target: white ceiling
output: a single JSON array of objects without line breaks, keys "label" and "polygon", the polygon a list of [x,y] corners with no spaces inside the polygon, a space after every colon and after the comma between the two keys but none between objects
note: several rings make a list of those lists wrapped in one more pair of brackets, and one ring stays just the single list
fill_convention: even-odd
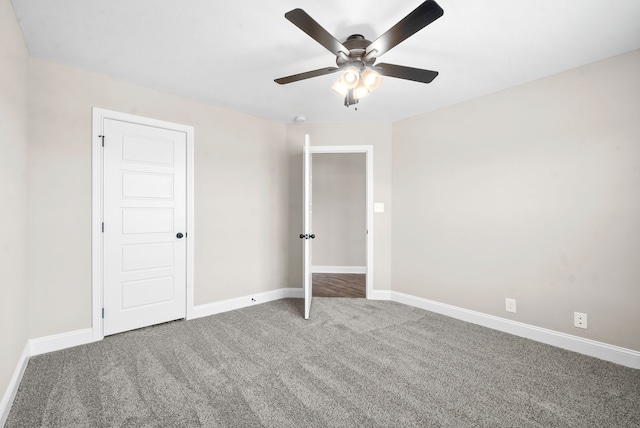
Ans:
[{"label": "white ceiling", "polygon": [[419,5],[422,1],[304,0],[11,0],[30,52],[36,57],[97,72],[279,122],[289,123],[297,116],[305,116],[310,123],[349,122],[390,122],[420,114],[636,49],[640,48],[640,0],[437,0],[445,15],[382,56],[379,61],[440,71],[440,75],[429,85],[385,77],[378,90],[354,107],[344,108],[342,99],[330,89],[338,74],[328,75],[285,85],[277,85],[272,79],[320,68],[334,66],[336,57],[284,18],[284,13],[295,8],[302,8],[340,41],[355,32],[374,40]]}]

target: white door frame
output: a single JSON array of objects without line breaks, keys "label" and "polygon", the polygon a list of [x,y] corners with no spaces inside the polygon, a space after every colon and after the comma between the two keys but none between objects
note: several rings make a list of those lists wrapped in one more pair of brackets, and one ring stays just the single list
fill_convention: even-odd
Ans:
[{"label": "white door frame", "polygon": [[310,145],[311,154],[322,153],[336,154],[355,153],[365,153],[366,157],[366,227],[367,229],[366,242],[366,299],[372,299],[374,290],[373,285],[374,281],[373,274],[373,226],[373,145],[316,146]]},{"label": "white door frame", "polygon": [[104,120],[109,119],[173,130],[186,133],[186,237],[186,319],[193,318],[194,273],[193,265],[194,245],[194,129],[193,127],[94,107],[92,123],[92,336],[94,341],[102,340],[104,336],[102,312],[103,304],[103,290],[104,252],[102,227],[103,219],[103,204],[104,200],[103,187],[104,178],[102,138]]}]

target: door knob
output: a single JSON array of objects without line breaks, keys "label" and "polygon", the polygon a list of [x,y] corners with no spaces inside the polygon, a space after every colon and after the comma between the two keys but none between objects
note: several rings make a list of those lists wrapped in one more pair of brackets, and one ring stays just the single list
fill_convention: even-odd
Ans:
[{"label": "door knob", "polygon": [[308,238],[315,239],[315,234],[312,234],[308,236],[310,237]]},{"label": "door knob", "polygon": [[183,238],[184,235],[181,233],[177,233],[176,237],[179,239]]},{"label": "door knob", "polygon": [[308,235],[302,234],[299,235],[300,239],[308,239]]}]

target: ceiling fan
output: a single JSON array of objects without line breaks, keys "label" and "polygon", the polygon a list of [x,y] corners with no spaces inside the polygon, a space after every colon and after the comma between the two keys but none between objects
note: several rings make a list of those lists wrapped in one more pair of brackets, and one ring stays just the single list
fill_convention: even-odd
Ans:
[{"label": "ceiling fan", "polygon": [[433,0],[427,0],[371,43],[361,34],[350,35],[342,44],[303,10],[298,8],[285,13],[285,18],[291,22],[335,55],[337,67],[327,67],[276,79],[277,84],[285,84],[342,71],[342,77],[331,88],[343,97],[345,106],[356,104],[362,98],[378,87],[381,80],[381,75],[424,83],[429,83],[438,75],[437,71],[428,70],[384,63],[375,64],[376,59],[443,15],[443,9]]}]

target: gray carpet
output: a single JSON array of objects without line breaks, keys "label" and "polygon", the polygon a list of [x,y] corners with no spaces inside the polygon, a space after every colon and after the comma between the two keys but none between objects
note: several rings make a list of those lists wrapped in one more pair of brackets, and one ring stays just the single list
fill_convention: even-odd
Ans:
[{"label": "gray carpet", "polygon": [[369,301],[362,299],[314,298],[311,321],[302,319],[302,300],[294,299],[281,300],[191,321],[180,321],[112,336],[100,342],[31,358],[6,425],[10,427],[260,427],[640,427],[640,370],[634,370],[392,302]]}]

